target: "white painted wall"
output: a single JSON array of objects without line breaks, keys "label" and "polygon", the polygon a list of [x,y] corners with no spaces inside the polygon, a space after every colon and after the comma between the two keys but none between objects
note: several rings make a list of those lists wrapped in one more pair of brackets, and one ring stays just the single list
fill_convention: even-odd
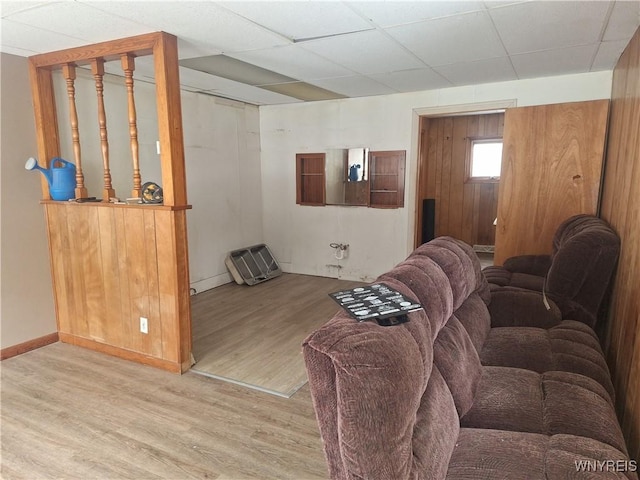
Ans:
[{"label": "white painted wall", "polygon": [[[260,163],[259,112],[257,107],[238,102],[182,90],[181,94],[188,202],[194,207],[187,214],[191,286],[199,292],[232,281],[223,260],[229,251],[262,242],[262,205]],[[123,78],[105,74],[104,90],[109,146],[110,167],[116,195],[122,199],[131,196],[132,180],[132,165],[129,135],[127,95]],[[90,72],[78,68],[75,84],[83,169],[90,196],[101,197],[103,177],[95,84]],[[160,159],[156,147],[158,132],[156,109],[155,86],[150,83],[135,81],[135,88],[140,166],[143,182],[150,181],[161,183]],[[66,84],[60,73],[56,73],[54,80],[58,110],[62,157],[75,163],[74,159]]]},{"label": "white painted wall", "polygon": [[0,213],[1,217],[0,308],[1,327],[0,348],[12,346],[57,332],[52,291],[48,249],[43,209],[39,202],[41,195],[40,180],[35,173],[24,170],[25,160],[37,150],[27,62],[25,58],[1,53],[0,106],[1,110],[0,139]]},{"label": "white painted wall", "polygon": [[[610,98],[612,72],[593,73],[515,81],[384,96],[273,106],[260,107],[260,126],[262,165],[264,241],[269,245],[284,271],[357,280],[371,280],[404,259],[413,249],[417,158],[418,112],[424,109],[448,111],[462,110],[468,104],[514,100],[518,106],[524,106]],[[295,153],[321,152],[334,148],[364,147],[376,150],[407,150],[405,208],[391,210],[334,206],[318,207],[300,206],[295,203]],[[328,246],[333,242],[350,244],[348,257],[340,261],[334,258],[334,250]]]},{"label": "white painted wall", "polygon": [[193,208],[188,214],[188,225],[191,285],[199,292],[232,281],[224,262],[229,251],[262,243],[262,193],[260,166],[259,112],[257,107],[234,101],[182,91],[182,99],[188,195]]}]

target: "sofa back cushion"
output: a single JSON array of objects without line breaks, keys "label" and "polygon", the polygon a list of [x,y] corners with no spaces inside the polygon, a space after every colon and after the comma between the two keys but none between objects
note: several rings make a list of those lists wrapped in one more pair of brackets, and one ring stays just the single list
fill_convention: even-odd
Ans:
[{"label": "sofa back cushion", "polygon": [[311,392],[328,463],[331,478],[407,478],[422,476],[427,471],[435,478],[444,477],[459,432],[459,419],[471,406],[481,373],[478,348],[486,336],[491,321],[483,297],[488,288],[472,250],[454,239],[438,239],[438,245],[426,247],[376,280],[423,304],[424,310],[409,314],[409,322],[391,327],[383,327],[371,322],[358,323],[343,311],[307,338],[303,346]]},{"label": "sofa back cushion", "polygon": [[620,248],[620,238],[604,220],[592,215],[581,214],[571,217],[561,224],[553,239],[552,263],[547,275],[545,290],[559,305],[564,317],[583,321],[593,326],[601,303],[605,295],[616,266]]}]

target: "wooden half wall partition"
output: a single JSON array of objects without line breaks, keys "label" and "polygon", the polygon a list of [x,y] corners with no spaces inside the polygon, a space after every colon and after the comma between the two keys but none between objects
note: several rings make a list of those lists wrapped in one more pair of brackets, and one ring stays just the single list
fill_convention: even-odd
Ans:
[{"label": "wooden half wall partition", "polygon": [[611,303],[605,351],[616,391],[616,407],[629,450],[630,456],[640,462],[640,74],[640,29],[638,29],[619,60],[613,74],[612,100],[601,210],[601,217],[609,222],[621,237],[621,250]]},{"label": "wooden half wall partition", "polygon": [[[99,102],[103,101],[100,87],[103,61],[119,60],[122,64],[129,102],[129,121],[133,167],[132,190],[123,195],[140,193],[132,70],[137,56],[150,55],[154,57],[158,126],[164,204],[114,204],[102,195],[110,194],[107,133],[103,115],[98,119],[102,146],[102,158],[87,159],[80,156],[77,122],[70,107],[76,168],[76,196],[86,196],[81,174],[81,162],[94,161],[104,165],[105,190],[92,194],[104,201],[83,203],[51,200],[48,183],[43,179],[42,185],[59,340],[179,373],[191,367],[191,322],[186,217],[187,203],[179,77],[176,36],[159,32],[29,57],[39,159],[45,168],[61,153],[52,71],[60,68],[67,83],[68,102],[74,102],[73,80],[76,66],[88,65],[94,73]],[[148,320],[148,333],[141,332],[141,316]]]}]

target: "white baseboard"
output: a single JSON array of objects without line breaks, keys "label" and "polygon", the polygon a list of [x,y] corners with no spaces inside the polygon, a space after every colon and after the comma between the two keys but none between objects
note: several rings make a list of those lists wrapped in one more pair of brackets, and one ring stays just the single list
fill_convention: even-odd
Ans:
[{"label": "white baseboard", "polygon": [[207,290],[229,283],[233,281],[230,274],[228,272],[223,274],[218,275],[194,282],[190,283],[190,288],[195,289],[197,294]]}]

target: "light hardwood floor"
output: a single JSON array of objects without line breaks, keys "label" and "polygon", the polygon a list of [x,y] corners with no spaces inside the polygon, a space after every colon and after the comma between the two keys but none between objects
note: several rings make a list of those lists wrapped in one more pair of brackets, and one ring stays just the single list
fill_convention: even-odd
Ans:
[{"label": "light hardwood floor", "polygon": [[[181,376],[63,343],[56,343],[1,362],[1,464],[0,476],[4,479],[203,479],[233,480],[252,479],[323,479],[328,476],[308,385],[304,386],[290,398],[284,398],[189,372]],[[295,336],[297,356],[301,339],[326,320],[310,320],[315,312],[330,310],[327,319],[339,308],[326,296],[328,292],[350,287],[353,283],[321,278],[285,275],[253,287],[235,288],[231,285],[200,294],[193,299],[195,347],[200,339],[221,337],[248,321],[246,335],[264,337],[282,335],[276,340],[283,342]],[[258,355],[242,351],[249,359],[244,368],[255,368],[252,359]],[[267,313],[262,322],[257,321],[259,312]],[[242,333],[233,332],[230,345],[221,349],[233,347],[233,337]],[[262,323],[257,333],[250,330]],[[276,329],[271,322],[281,322]]]},{"label": "light hardwood floor", "polygon": [[181,376],[66,344],[56,343],[2,362],[1,407],[1,475],[3,479],[203,479],[321,479],[327,477],[325,460],[307,385],[289,399],[283,398],[190,373]]},{"label": "light hardwood floor", "polygon": [[327,293],[362,285],[362,283],[323,277],[291,274],[284,274],[265,282],[252,286],[230,283],[202,293],[192,297],[193,353],[196,360],[192,370],[224,378],[280,395],[291,396],[308,380],[301,352],[301,344],[310,333],[328,321],[339,308]]}]

